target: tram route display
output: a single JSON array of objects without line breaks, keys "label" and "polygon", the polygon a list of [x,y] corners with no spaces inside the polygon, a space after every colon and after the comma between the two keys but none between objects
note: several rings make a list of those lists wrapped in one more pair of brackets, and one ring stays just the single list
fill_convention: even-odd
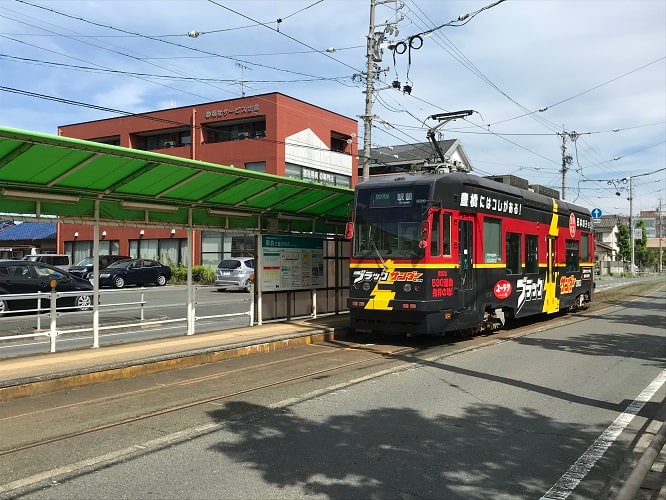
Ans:
[{"label": "tram route display", "polygon": [[507,319],[588,308],[593,292],[594,241],[590,210],[570,203],[474,175],[462,173],[417,173],[377,176],[359,184],[355,190],[353,220],[348,224],[347,235],[351,239],[349,308],[351,327],[355,330],[368,330],[383,333],[442,335],[453,332],[469,334],[500,328]]}]

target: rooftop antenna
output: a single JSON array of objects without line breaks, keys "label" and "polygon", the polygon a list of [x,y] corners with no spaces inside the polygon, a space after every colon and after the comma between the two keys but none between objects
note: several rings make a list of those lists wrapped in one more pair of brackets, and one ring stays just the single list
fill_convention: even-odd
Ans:
[{"label": "rooftop antenna", "polygon": [[241,70],[241,82],[240,80],[241,91],[242,97],[245,97],[245,85],[244,74],[244,70],[249,69],[251,70],[253,68],[250,68],[238,62],[236,62],[236,66],[240,68]]}]

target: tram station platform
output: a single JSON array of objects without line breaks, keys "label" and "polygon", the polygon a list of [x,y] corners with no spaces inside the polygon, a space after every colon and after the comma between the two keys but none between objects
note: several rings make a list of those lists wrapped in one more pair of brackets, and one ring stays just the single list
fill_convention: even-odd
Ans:
[{"label": "tram station platform", "polygon": [[349,332],[349,318],[347,313],[316,318],[267,323],[260,326],[244,327],[185,336],[174,337],[103,346],[98,348],[80,349],[5,359],[0,362],[0,401],[22,397],[48,393],[79,386],[134,377],[233,358],[269,352],[299,345],[340,338]]}]

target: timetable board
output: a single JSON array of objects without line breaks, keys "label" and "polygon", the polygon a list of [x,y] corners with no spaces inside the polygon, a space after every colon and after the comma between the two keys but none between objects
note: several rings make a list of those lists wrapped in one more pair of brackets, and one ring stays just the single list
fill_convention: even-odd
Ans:
[{"label": "timetable board", "polygon": [[277,290],[295,290],[319,288],[324,287],[324,263],[323,259],[324,249],[324,240],[316,238],[269,235],[262,235],[262,290],[266,291]]}]

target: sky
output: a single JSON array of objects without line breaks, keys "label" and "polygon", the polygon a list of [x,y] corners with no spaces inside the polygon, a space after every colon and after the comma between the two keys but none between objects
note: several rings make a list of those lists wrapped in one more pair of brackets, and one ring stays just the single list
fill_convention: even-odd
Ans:
[{"label": "sky", "polygon": [[[373,126],[370,141],[374,148],[427,141],[427,129],[438,124],[431,114],[473,109],[471,116],[448,122],[437,130],[441,139],[458,139],[478,175],[514,175],[562,191],[563,142],[566,149],[565,199],[610,214],[637,215],[642,210],[666,209],[666,0],[377,0],[374,32],[385,32],[372,102]],[[364,143],[366,49],[370,23],[370,0],[0,0],[0,126],[54,134],[61,125],[267,93],[279,92],[358,120],[359,151]]]}]

